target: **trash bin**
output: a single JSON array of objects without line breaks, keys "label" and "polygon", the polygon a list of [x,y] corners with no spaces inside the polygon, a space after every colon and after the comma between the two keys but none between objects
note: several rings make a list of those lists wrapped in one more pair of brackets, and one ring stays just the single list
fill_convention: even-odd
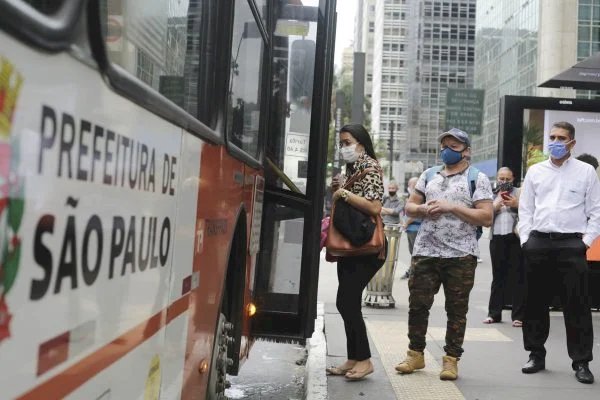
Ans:
[{"label": "trash bin", "polygon": [[392,295],[392,289],[396,264],[398,257],[398,253],[399,243],[402,231],[399,224],[390,224],[385,226],[384,230],[388,243],[388,248],[387,257],[384,264],[367,285],[364,300],[365,306],[376,307],[387,307],[391,308],[395,307],[395,301]]}]

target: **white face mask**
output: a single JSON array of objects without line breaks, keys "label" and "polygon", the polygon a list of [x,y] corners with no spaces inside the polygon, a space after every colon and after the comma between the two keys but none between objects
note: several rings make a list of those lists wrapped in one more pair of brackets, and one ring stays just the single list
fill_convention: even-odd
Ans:
[{"label": "white face mask", "polygon": [[356,148],[357,144],[356,143],[351,145],[343,147],[340,150],[340,155],[343,161],[347,163],[352,163],[356,161],[360,155],[356,152]]}]

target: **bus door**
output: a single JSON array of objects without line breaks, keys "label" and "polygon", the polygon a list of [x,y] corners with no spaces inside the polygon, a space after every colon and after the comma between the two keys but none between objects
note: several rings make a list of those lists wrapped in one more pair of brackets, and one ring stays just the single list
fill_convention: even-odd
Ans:
[{"label": "bus door", "polygon": [[252,335],[280,341],[303,341],[313,333],[316,314],[316,304],[319,258],[319,239],[324,195],[328,129],[334,49],[335,0],[279,0],[272,3],[272,49],[270,113],[265,152],[265,187],[261,238],[254,290],[257,312],[253,320]]}]

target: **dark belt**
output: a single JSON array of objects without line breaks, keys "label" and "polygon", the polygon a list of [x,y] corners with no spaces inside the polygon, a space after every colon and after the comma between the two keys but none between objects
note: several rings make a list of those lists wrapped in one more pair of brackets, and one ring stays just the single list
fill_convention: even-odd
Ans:
[{"label": "dark belt", "polygon": [[550,232],[546,232],[532,231],[530,235],[531,236],[533,237],[544,238],[555,240],[570,239],[577,238],[581,239],[583,237],[583,233],[570,233]]}]

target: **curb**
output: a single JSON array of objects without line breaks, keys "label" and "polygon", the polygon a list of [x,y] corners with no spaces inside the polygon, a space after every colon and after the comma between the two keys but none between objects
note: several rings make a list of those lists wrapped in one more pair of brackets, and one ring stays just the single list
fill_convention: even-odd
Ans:
[{"label": "curb", "polygon": [[328,400],[327,389],[327,378],[325,373],[326,363],[326,341],[324,333],[324,303],[317,303],[317,317],[315,321],[315,329],[310,339],[307,340],[306,348],[308,352],[308,356],[306,364],[305,389],[305,400]]}]

